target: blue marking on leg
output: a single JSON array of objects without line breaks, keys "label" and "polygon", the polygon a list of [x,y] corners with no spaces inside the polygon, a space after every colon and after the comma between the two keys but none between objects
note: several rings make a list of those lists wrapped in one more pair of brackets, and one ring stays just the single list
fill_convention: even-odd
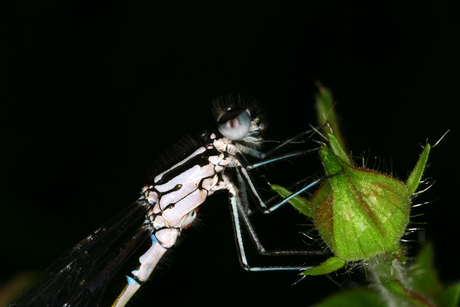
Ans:
[{"label": "blue marking on leg", "polygon": [[127,277],[128,284],[131,285],[140,286],[138,282],[136,280],[129,276],[125,276]]}]

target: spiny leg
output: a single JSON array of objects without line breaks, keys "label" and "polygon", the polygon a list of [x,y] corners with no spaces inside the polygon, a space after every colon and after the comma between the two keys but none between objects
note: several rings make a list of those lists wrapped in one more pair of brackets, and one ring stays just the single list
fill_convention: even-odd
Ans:
[{"label": "spiny leg", "polygon": [[[343,173],[342,171],[328,176],[323,177],[312,182],[278,203],[269,208],[261,198],[250,177],[246,169],[242,167],[237,167],[237,174],[241,177],[241,181],[245,183],[249,188],[248,190],[251,195],[255,201],[257,208],[264,214],[268,214],[278,209],[283,205],[289,202],[293,198],[299,195],[322,181],[341,174]],[[251,212],[248,209],[247,212]]]},{"label": "spiny leg", "polygon": [[[294,270],[305,270],[311,268],[307,266],[266,266],[256,267],[250,266],[247,260],[242,234],[241,226],[241,222],[243,222],[248,230],[251,238],[258,249],[260,253],[268,255],[299,255],[299,253],[294,251],[294,253],[281,251],[267,252],[260,242],[257,235],[247,217],[243,212],[242,208],[244,205],[240,204],[237,188],[230,182],[228,186],[229,193],[230,209],[232,217],[235,238],[238,250],[240,263],[243,268],[248,271],[271,271]],[[244,217],[242,221],[240,221],[240,217]]]},{"label": "spiny leg", "polygon": [[[252,181],[247,171],[257,167],[289,158],[302,155],[306,153],[318,150],[318,148],[308,150],[293,152],[277,157],[259,162],[254,164],[250,164],[241,153],[236,155],[241,166],[237,168],[237,175],[240,191],[232,184],[227,187],[230,193],[230,205],[236,242],[238,248],[240,264],[245,270],[252,271],[298,270],[305,270],[310,267],[304,266],[271,266],[253,267],[249,265],[246,256],[241,227],[241,222],[245,225],[250,237],[258,252],[263,255],[275,256],[298,255],[322,255],[323,251],[297,251],[293,250],[275,251],[267,250],[262,244],[256,231],[249,217],[250,211],[247,195],[247,190],[254,199],[259,210],[265,214],[270,213],[279,208],[290,200],[323,180],[332,177],[329,176],[322,178],[311,183],[292,195],[288,198],[269,208],[261,198]],[[241,152],[262,159],[269,156],[282,147],[292,142],[296,139],[306,134],[313,132],[317,132],[317,128],[301,133],[288,140],[266,153],[262,153],[256,150],[243,146],[239,146]],[[340,174],[338,173],[331,176]]]},{"label": "spiny leg", "polygon": [[269,159],[265,160],[255,163],[250,164],[246,159],[241,153],[237,153],[236,156],[242,167],[243,167],[247,170],[249,170],[257,168],[261,166],[269,164],[289,158],[300,156],[309,153],[317,151],[321,148],[320,147],[316,147],[316,148],[306,150],[296,151],[281,155],[274,158]]},{"label": "spiny leg", "polygon": [[[319,179],[306,186],[286,199],[275,205],[269,208],[261,198],[252,181],[248,172],[250,170],[261,166],[294,157],[319,150],[320,147],[288,153],[277,157],[251,164],[247,161],[243,154],[247,154],[259,159],[263,159],[271,155],[276,151],[290,143],[305,135],[316,133],[320,134],[318,130],[330,124],[326,123],[317,127],[300,133],[290,138],[274,148],[264,153],[249,147],[240,144],[238,147],[241,152],[236,154],[236,159],[240,162],[240,167],[237,168],[237,172],[243,176],[247,185],[252,198],[254,199],[257,207],[262,213],[267,214],[272,212],[280,207],[287,202],[315,185],[328,177]],[[244,210],[250,214],[251,210],[247,208]]]},{"label": "spiny leg", "polygon": [[257,233],[254,228],[249,216],[248,211],[249,205],[244,181],[240,174],[237,174],[240,189],[236,192],[238,192],[236,199],[239,214],[249,234],[251,239],[255,246],[258,252],[263,255],[273,256],[286,255],[321,255],[324,253],[320,251],[298,251],[294,250],[274,251],[265,249],[261,242]]},{"label": "spiny leg", "polygon": [[281,148],[287,145],[292,143],[296,140],[306,135],[311,134],[317,133],[321,135],[318,130],[326,126],[329,126],[329,123],[325,123],[319,126],[300,133],[286,140],[277,146],[273,148],[266,152],[262,152],[258,150],[242,145],[239,145],[238,148],[245,154],[247,154],[261,160],[265,159],[270,156]]},{"label": "spiny leg", "polygon": [[[313,149],[293,152],[277,157],[252,164],[248,162],[242,153],[237,153],[235,156],[241,165],[237,169],[237,173],[243,176],[245,182],[249,187],[249,191],[254,200],[259,211],[265,214],[271,213],[292,199],[324,180],[343,173],[342,171],[316,180],[305,186],[277,204],[269,208],[261,198],[250,177],[248,170],[289,158],[302,155],[311,152],[319,150],[319,148],[315,148]],[[317,127],[315,129],[304,132],[290,139],[279,146],[275,148],[278,149],[282,146],[304,134],[310,133],[313,131],[317,131]],[[328,124],[324,124],[318,128],[320,128]],[[248,149],[246,146],[241,147]],[[250,213],[250,210],[246,211]]]}]

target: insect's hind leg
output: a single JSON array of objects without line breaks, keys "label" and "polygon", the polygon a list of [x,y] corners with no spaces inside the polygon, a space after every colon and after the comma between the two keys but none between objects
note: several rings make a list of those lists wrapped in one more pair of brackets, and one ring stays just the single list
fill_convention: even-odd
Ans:
[{"label": "insect's hind leg", "polygon": [[292,270],[305,270],[311,268],[308,266],[259,266],[255,267],[250,265],[247,260],[241,226],[242,223],[247,230],[251,239],[257,250],[261,255],[275,256],[298,255],[305,255],[322,254],[322,252],[314,251],[295,251],[291,250],[281,251],[272,251],[265,249],[261,243],[257,234],[244,208],[247,207],[246,200],[240,200],[245,197],[244,192],[240,196],[237,188],[230,182],[228,186],[229,193],[230,209],[232,217],[234,233],[238,251],[240,263],[243,268],[248,271],[269,271]]}]

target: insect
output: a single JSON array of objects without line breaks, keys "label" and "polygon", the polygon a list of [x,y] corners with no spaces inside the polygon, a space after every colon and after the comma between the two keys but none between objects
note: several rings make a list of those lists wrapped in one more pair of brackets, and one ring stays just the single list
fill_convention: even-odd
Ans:
[{"label": "insect", "polygon": [[[259,253],[267,255],[289,255],[315,253],[300,251],[267,251],[262,245],[251,223],[248,194],[252,196],[258,209],[264,213],[271,213],[291,199],[317,183],[320,179],[303,188],[292,196],[271,207],[267,206],[258,193],[249,174],[249,170],[293,156],[303,155],[305,151],[294,152],[268,159],[276,150],[313,131],[306,131],[280,144],[268,152],[260,152],[259,148],[263,141],[262,135],[266,125],[256,105],[241,98],[228,96],[217,100],[213,104],[218,130],[208,133],[204,133],[194,145],[189,154],[172,166],[154,177],[153,183],[142,188],[140,197],[137,201],[107,223],[95,231],[66,253],[43,274],[35,287],[21,294],[10,306],[107,306],[120,307],[125,306],[130,299],[147,280],[163,256],[176,242],[182,231],[191,225],[196,217],[199,206],[213,193],[220,190],[228,190],[234,230],[241,266],[248,271],[303,270],[308,267],[277,266],[255,267],[249,265],[244,248],[241,225],[244,225]],[[126,273],[124,288],[113,296],[108,290],[114,277],[129,258],[133,258],[139,253],[137,264]],[[251,165],[244,156],[256,157],[261,161]],[[226,173],[226,169],[234,169],[236,180],[232,180]],[[139,248],[148,245],[146,249]]]}]

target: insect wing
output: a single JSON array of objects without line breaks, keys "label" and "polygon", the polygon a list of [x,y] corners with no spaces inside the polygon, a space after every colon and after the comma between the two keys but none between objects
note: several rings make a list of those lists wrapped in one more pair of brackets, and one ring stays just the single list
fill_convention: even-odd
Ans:
[{"label": "insect wing", "polygon": [[146,213],[150,207],[142,202],[138,201],[126,209],[100,228],[95,231],[62,256],[38,278],[36,282],[17,297],[10,307],[17,306],[51,307],[56,306],[82,307],[89,306],[100,306],[108,283],[133,252],[149,239],[151,231],[143,226]]}]

